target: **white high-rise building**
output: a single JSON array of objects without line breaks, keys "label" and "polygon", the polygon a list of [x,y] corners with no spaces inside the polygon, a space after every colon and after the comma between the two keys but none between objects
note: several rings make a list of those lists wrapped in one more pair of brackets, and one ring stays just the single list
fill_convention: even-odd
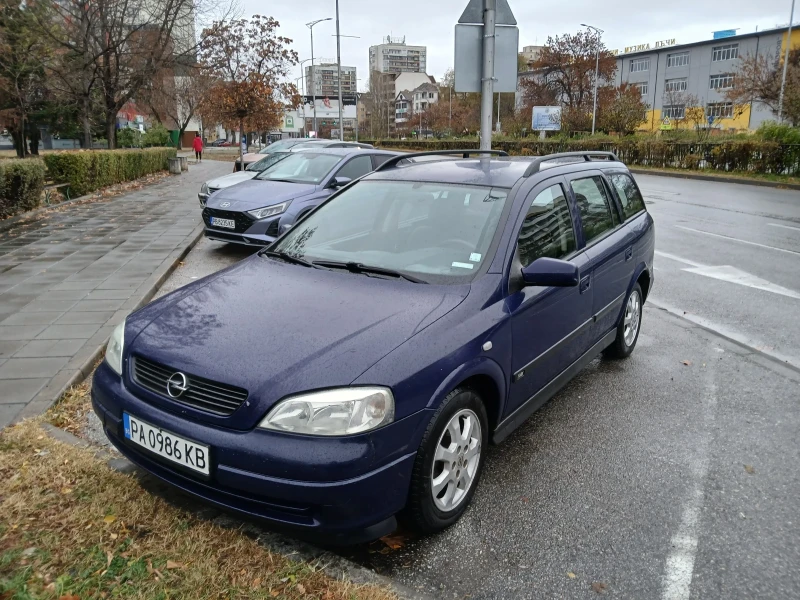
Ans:
[{"label": "white high-rise building", "polygon": [[376,71],[383,73],[400,73],[407,72],[426,73],[427,46],[413,46],[405,44],[405,38],[388,36],[383,39],[381,44],[369,47],[369,58],[370,72]]}]

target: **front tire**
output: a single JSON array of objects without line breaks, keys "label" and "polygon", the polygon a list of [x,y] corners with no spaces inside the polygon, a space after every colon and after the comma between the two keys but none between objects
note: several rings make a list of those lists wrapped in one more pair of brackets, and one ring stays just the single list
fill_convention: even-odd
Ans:
[{"label": "front tire", "polygon": [[626,358],[632,353],[636,345],[641,327],[643,300],[642,291],[640,285],[636,283],[630,293],[626,300],[623,314],[617,329],[617,335],[613,343],[603,351],[606,357],[619,359]]},{"label": "front tire", "polygon": [[433,533],[443,530],[457,521],[465,511],[475,493],[484,463],[484,450],[488,445],[488,420],[485,407],[479,395],[471,389],[459,387],[452,391],[444,400],[432,419],[423,437],[414,465],[408,506],[407,511],[415,527],[424,533]]}]

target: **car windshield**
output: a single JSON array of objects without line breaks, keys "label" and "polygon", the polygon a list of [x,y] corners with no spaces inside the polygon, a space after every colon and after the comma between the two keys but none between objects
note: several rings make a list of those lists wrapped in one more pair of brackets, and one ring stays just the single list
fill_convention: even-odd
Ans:
[{"label": "car windshield", "polygon": [[267,146],[258,152],[260,154],[270,154],[277,151],[283,151],[288,149],[300,142],[295,139],[288,139],[284,140],[280,140],[272,143]]},{"label": "car windshield", "polygon": [[344,157],[339,155],[312,153],[299,153],[290,155],[257,175],[255,179],[264,180],[280,180],[298,183],[311,183],[316,184],[322,181],[328,174]]},{"label": "car windshield", "polygon": [[271,249],[312,263],[322,261],[322,266],[352,263],[409,274],[428,283],[460,283],[471,280],[486,260],[489,247],[498,227],[509,190],[452,184],[396,181],[363,180],[350,187],[322,206],[285,235]]},{"label": "car windshield", "polygon": [[247,171],[261,172],[272,166],[290,155],[288,152],[275,152],[262,159],[248,165],[245,169]]},{"label": "car windshield", "polygon": [[322,148],[331,143],[323,141],[312,141],[310,142],[304,142],[293,146],[292,148],[293,152],[295,150],[307,148]]}]

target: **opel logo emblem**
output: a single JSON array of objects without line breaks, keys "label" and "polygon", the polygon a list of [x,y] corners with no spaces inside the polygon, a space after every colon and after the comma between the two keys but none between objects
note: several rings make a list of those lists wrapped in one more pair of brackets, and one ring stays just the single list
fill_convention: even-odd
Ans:
[{"label": "opel logo emblem", "polygon": [[167,382],[167,391],[170,397],[179,398],[188,388],[188,381],[186,376],[180,372],[176,372],[171,376]]},{"label": "opel logo emblem", "polygon": [[222,202],[219,206],[225,208],[230,206],[230,202]]}]

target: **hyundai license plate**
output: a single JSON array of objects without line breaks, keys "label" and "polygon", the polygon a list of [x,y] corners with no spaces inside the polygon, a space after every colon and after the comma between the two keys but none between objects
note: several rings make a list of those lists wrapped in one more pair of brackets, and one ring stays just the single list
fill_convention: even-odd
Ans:
[{"label": "hyundai license plate", "polygon": [[212,226],[227,228],[231,229],[235,229],[235,221],[232,219],[227,219],[215,217],[211,217],[210,221]]},{"label": "hyundai license plate", "polygon": [[209,447],[176,435],[172,433],[146,423],[126,413],[123,413],[124,433],[125,438],[164,458],[205,475],[209,475]]}]

